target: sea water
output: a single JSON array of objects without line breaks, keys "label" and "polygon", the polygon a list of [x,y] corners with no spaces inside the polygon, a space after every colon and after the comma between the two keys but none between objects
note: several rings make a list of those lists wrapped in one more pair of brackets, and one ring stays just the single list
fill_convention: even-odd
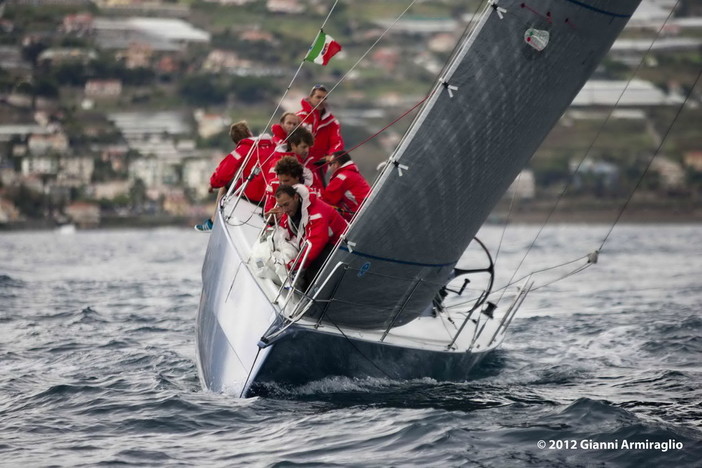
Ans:
[{"label": "sea water", "polygon": [[601,247],[609,225],[554,225],[540,231],[540,226],[486,226],[479,235],[496,257],[498,272],[493,300],[501,299],[500,287],[534,271],[573,261],[563,268],[536,274],[535,287],[512,324],[502,347],[483,362],[470,381],[445,384],[428,379],[411,381],[327,379],[296,388],[279,388],[266,397],[246,399],[203,391],[196,372],[195,323],[201,285],[200,271],[209,235],[184,229],[114,230],[0,233],[0,466],[90,466],[109,465],[162,466],[537,466],[700,466],[702,453],[702,248],[699,225],[619,225],[608,238],[596,264],[562,281],[558,279],[584,263],[576,260]]}]

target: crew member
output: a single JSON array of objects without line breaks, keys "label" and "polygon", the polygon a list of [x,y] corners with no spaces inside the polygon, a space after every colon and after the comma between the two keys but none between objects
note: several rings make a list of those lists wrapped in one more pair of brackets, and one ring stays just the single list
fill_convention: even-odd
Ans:
[{"label": "crew member", "polygon": [[[297,114],[301,120],[301,124],[310,130],[314,138],[314,144],[310,150],[310,162],[305,164],[312,169],[311,165],[336,151],[344,150],[344,143],[341,134],[340,123],[328,109],[327,98],[328,91],[323,85],[315,85],[311,90],[309,96],[301,101],[301,109]],[[318,168],[317,171],[322,181],[323,179],[323,170]]]},{"label": "crew member", "polygon": [[[287,185],[280,185],[275,194],[277,205],[273,212],[281,214],[280,227],[287,231],[287,238],[299,249],[303,247],[305,241],[309,241],[308,251],[302,253],[300,258],[307,257],[302,265],[297,265],[305,272],[302,276],[304,281],[303,289],[314,277],[347,227],[347,223],[335,209],[320,200],[303,185],[299,184],[293,186]],[[293,260],[288,264],[288,268],[293,267]]]},{"label": "crew member", "polygon": [[350,154],[344,151],[340,151],[334,153],[328,160],[329,168],[332,173],[328,185],[322,190],[321,194],[322,200],[338,209],[343,217],[349,222],[353,216],[367,197],[370,191],[370,186],[351,159]]},{"label": "crew member", "polygon": [[[211,176],[209,192],[218,189],[215,210],[216,210],[222,197],[227,193],[229,187],[237,173],[245,163],[240,179],[236,182],[237,187],[246,183],[243,195],[250,201],[257,204],[263,201],[265,194],[265,180],[260,170],[255,171],[255,167],[260,167],[270,156],[274,151],[276,146],[269,135],[254,137],[246,121],[241,121],[231,125],[229,133],[232,140],[236,145],[235,149],[222,160]],[[197,231],[207,232],[211,230],[213,217],[194,227]]]}]

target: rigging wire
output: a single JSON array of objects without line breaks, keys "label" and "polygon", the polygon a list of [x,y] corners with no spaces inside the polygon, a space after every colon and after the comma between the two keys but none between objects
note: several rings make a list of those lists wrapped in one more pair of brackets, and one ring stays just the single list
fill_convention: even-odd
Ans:
[{"label": "rigging wire", "polygon": [[635,186],[622,206],[614,222],[611,226],[603,239],[599,249],[601,252],[604,247],[616,225],[620,220],[623,214],[649,170],[654,160],[661,150],[674,126],[686,105],[695,88],[698,84],[702,75],[702,67],[683,102],[679,107],[673,119],[667,129],[656,150],[650,158]]},{"label": "rigging wire", "polygon": [[[677,0],[669,12],[665,20],[658,30],[656,36],[649,46],[648,50],[643,55],[637,67],[631,75],[622,91],[605,119],[598,129],[596,134],[574,170],[572,175],[563,189],[560,193],[557,199],[519,263],[513,273],[509,281],[507,286],[515,283],[514,278],[521,267],[548,223],[573,182],[582,165],[589,155],[612,116],[630,85],[632,80],[636,77],[646,58],[650,53],[654,45],[660,37],[665,27],[679,4],[680,0]],[[606,237],[608,237],[614,227],[619,220],[623,211],[622,209]],[[501,301],[505,293],[505,285],[498,300]],[[640,180],[635,189],[640,185]],[[624,206],[628,205],[629,199]]]},{"label": "rigging wire", "polygon": [[[517,190],[514,190],[512,194],[505,225],[502,231],[498,245],[494,259],[493,264],[496,265],[504,238],[511,219],[512,211],[514,203],[516,198]],[[521,171],[519,175],[518,175],[515,183],[518,185],[521,178]]]},{"label": "rigging wire", "polygon": [[326,314],[325,317],[339,332],[357,352],[373,366],[389,379],[392,380],[396,380],[399,376],[393,377],[369,357],[360,350],[356,345],[344,332],[329,316],[329,314]]},{"label": "rigging wire", "polygon": [[[589,254],[560,264],[532,271],[530,273],[526,274],[515,280],[513,276],[507,284],[493,290],[491,294],[502,291],[503,293],[500,297],[500,300],[506,290],[506,289],[522,281],[530,276],[564,267],[583,260],[585,259],[589,259]],[[456,308],[474,302],[475,299],[469,299],[469,300],[448,306],[445,308]],[[574,273],[570,272],[561,277],[547,284],[552,284],[555,282],[570,276]],[[582,271],[583,267],[588,267],[593,263],[588,263],[582,266],[578,267],[573,271]],[[536,288],[532,288],[531,290],[539,289],[545,285],[543,285]]]}]

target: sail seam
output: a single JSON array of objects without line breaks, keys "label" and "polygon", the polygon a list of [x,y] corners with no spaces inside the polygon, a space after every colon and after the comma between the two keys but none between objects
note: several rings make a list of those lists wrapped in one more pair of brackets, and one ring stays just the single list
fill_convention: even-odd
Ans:
[{"label": "sail seam", "polygon": [[631,18],[632,14],[624,14],[612,12],[605,10],[589,5],[577,0],[563,0],[567,2],[572,3],[595,12],[614,17],[621,18]]},{"label": "sail seam", "polygon": [[455,265],[457,261],[447,263],[437,264],[432,264],[416,262],[394,259],[372,255],[361,252],[355,250],[351,250],[344,246],[340,246],[339,249],[346,251],[354,255],[372,259],[401,264],[408,265],[438,268]]}]

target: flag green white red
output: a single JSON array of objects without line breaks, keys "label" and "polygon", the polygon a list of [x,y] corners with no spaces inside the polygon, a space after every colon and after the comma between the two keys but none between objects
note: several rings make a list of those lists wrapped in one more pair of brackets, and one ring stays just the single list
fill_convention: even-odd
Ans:
[{"label": "flag green white red", "polygon": [[323,65],[326,65],[332,57],[342,49],[341,45],[337,42],[329,35],[320,30],[312,46],[303,60]]}]

